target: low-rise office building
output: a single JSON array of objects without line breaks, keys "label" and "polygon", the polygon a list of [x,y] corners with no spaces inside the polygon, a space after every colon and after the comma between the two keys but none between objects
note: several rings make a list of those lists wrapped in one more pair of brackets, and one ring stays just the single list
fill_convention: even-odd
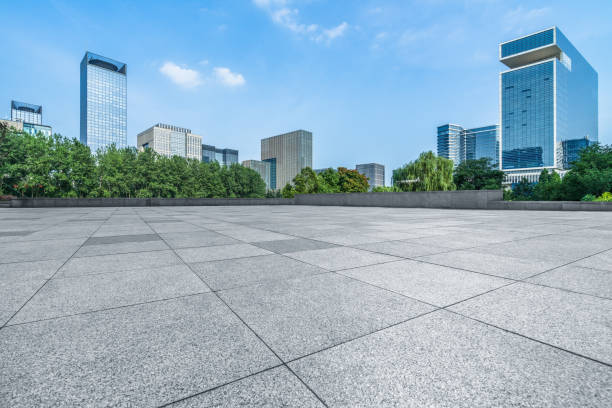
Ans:
[{"label": "low-rise office building", "polygon": [[16,123],[21,123],[18,127],[13,125],[17,130],[21,130],[30,134],[33,135],[40,133],[47,137],[52,135],[52,130],[51,126],[45,125],[42,124],[42,106],[13,100],[11,103],[11,122]]},{"label": "low-rise office building", "polygon": [[266,189],[271,191],[271,183],[270,185],[271,177],[271,164],[268,162],[256,160],[246,160],[242,162],[243,166],[254,170],[261,176],[264,181],[266,185]]},{"label": "low-rise office building", "polygon": [[384,165],[376,163],[368,163],[366,164],[357,164],[356,167],[357,172],[364,175],[368,178],[369,188],[371,190],[375,187],[385,187],[385,169]]},{"label": "low-rise office building", "polygon": [[201,160],[202,137],[198,135],[192,134],[190,129],[159,123],[142,132],[137,135],[137,143],[140,150],[150,148],[158,153],[167,157],[176,156],[193,159]]}]

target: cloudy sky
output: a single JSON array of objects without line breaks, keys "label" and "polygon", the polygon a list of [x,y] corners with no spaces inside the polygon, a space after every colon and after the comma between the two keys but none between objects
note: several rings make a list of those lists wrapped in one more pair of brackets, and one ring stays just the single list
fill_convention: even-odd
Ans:
[{"label": "cloudy sky", "polygon": [[498,123],[498,75],[504,66],[497,61],[498,42],[557,24],[599,73],[599,138],[603,143],[612,144],[612,60],[610,56],[612,1],[410,0],[359,1],[325,0],[137,1],[28,1],[0,2],[2,53],[0,68],[0,117],[10,116],[10,99],[44,105],[44,120],[57,132],[70,137],[79,137],[79,63],[87,49],[128,64],[128,142],[135,145],[137,133],[160,121],[192,129],[208,144],[239,149],[241,159],[258,159],[261,138],[301,128],[314,132],[314,167],[342,166],[353,167],[356,163],[377,162],[387,165],[387,180],[393,169],[414,158],[423,150],[436,150],[435,127],[448,121],[472,127]]}]

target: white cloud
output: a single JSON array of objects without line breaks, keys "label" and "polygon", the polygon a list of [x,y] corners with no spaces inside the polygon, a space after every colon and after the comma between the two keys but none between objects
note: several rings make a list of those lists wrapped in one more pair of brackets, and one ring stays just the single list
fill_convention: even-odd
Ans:
[{"label": "white cloud", "polygon": [[550,13],[551,9],[548,7],[528,9],[522,6],[519,6],[505,13],[504,17],[506,33],[514,31],[520,33],[532,30],[541,19]]},{"label": "white cloud", "polygon": [[312,40],[319,42],[325,41],[329,43],[332,40],[343,35],[348,26],[346,21],[337,26],[329,29],[322,29],[316,24],[305,24],[300,22],[299,17],[299,9],[287,7],[289,0],[253,0],[254,4],[265,11],[270,17],[273,22],[297,34],[309,34]]},{"label": "white cloud", "polygon": [[239,73],[233,73],[229,68],[223,67],[215,67],[213,70],[216,77],[218,81],[224,85],[232,87],[244,85],[246,82],[243,76]]},{"label": "white cloud", "polygon": [[202,82],[199,72],[195,70],[187,68],[184,68],[172,62],[167,61],[159,69],[161,73],[165,75],[173,82],[180,86],[187,88],[193,88],[199,86]]}]

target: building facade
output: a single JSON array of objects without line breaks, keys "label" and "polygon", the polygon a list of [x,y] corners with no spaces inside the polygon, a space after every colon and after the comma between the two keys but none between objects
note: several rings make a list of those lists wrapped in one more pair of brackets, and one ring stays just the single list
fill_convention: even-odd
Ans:
[{"label": "building facade", "polygon": [[51,126],[43,125],[42,122],[42,106],[12,100],[11,103],[11,121],[15,123],[20,122],[18,129],[33,135],[41,134],[48,137],[52,135],[52,130]]},{"label": "building facade", "polygon": [[366,164],[356,164],[356,170],[361,174],[362,174],[368,178],[369,186],[371,191],[374,187],[385,186],[385,169],[384,165],[376,163],[368,163]]},{"label": "building facade", "polygon": [[598,140],[598,74],[556,26],[499,45],[499,60],[510,69],[500,73],[501,167],[510,179],[527,176],[532,173],[539,174],[545,168],[561,171],[570,167],[572,161],[576,160],[581,148]]},{"label": "building facade", "polygon": [[298,130],[291,132],[267,138],[261,140],[261,160],[270,162],[271,166],[271,189],[275,190],[284,187],[287,183],[291,183],[294,177],[305,167],[312,167],[312,133],[304,130]]},{"label": "building facade", "polygon": [[112,144],[119,148],[127,147],[127,65],[122,63],[87,51],[80,64],[80,140],[95,152],[100,148],[104,148]]},{"label": "building facade", "polygon": [[202,144],[201,147],[201,161],[208,163],[215,161],[224,166],[232,166],[230,165],[239,162],[238,156],[239,154],[238,150],[225,148],[223,149],[216,148],[215,146]]},{"label": "building facade", "polygon": [[498,125],[492,125],[470,129],[465,129],[459,125],[451,124],[446,124],[438,127],[437,131],[438,151],[438,156],[453,160],[455,167],[465,160],[472,160],[484,158],[490,158],[492,166],[499,167],[500,134]]},{"label": "building facade", "polygon": [[19,121],[35,125],[42,125],[42,106],[21,102],[16,101],[12,100],[11,103],[11,121]]},{"label": "building facade", "polygon": [[23,122],[19,121],[8,120],[4,119],[0,119],[0,123],[4,124],[5,125],[10,129],[11,128],[13,128],[18,131],[22,131],[23,129]]},{"label": "building facade", "polygon": [[271,186],[271,163],[263,161],[255,160],[247,160],[242,162],[243,166],[254,170],[261,176],[264,181],[266,185],[266,190],[273,190]]},{"label": "building facade", "polygon": [[167,157],[176,156],[192,159],[201,160],[202,137],[198,135],[192,134],[190,129],[159,123],[137,135],[137,143],[140,150],[150,148],[158,153]]}]

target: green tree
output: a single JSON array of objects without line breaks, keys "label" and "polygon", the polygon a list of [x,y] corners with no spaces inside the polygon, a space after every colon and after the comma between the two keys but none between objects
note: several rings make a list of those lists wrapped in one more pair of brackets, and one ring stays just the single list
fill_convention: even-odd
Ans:
[{"label": "green tree", "polygon": [[377,186],[372,189],[372,192],[400,192],[401,190],[396,186]]},{"label": "green tree", "polygon": [[287,183],[283,189],[282,188],[281,194],[283,198],[292,198],[294,197],[296,193],[293,187],[290,183]]},{"label": "green tree", "polygon": [[513,186],[512,193],[513,200],[524,201],[533,199],[534,185],[527,180],[526,178],[522,178],[521,181]]},{"label": "green tree", "polygon": [[562,182],[560,195],[562,200],[579,200],[587,194],[598,196],[607,191],[612,190],[612,146],[601,145],[596,143],[585,148],[580,152],[578,160],[572,163],[572,167],[564,177]]},{"label": "green tree", "polygon": [[292,181],[293,186],[294,194],[305,194],[320,193],[319,180],[315,172],[309,167],[306,167],[301,169],[300,173],[297,174]]},{"label": "green tree", "polygon": [[553,200],[559,200],[561,195],[561,187],[562,183],[559,174],[553,170],[549,171],[544,168],[541,173],[537,184],[533,188],[533,199],[542,201]]},{"label": "green tree", "polygon": [[452,160],[438,157],[430,151],[420,154],[418,159],[405,165],[399,169],[395,169],[392,176],[393,184],[403,191],[441,191],[452,190],[456,187],[453,182],[453,164]]},{"label": "green tree", "polygon": [[488,157],[475,160],[466,160],[460,163],[455,170],[453,177],[454,183],[459,190],[501,189],[504,173],[493,165]]},{"label": "green tree", "polygon": [[340,181],[339,172],[332,168],[328,168],[323,171],[317,175],[319,183],[319,192],[324,193],[340,193]]},{"label": "green tree", "polygon": [[346,193],[359,192],[367,192],[369,188],[368,178],[356,170],[349,169],[342,167],[338,167],[338,183],[340,192]]}]

